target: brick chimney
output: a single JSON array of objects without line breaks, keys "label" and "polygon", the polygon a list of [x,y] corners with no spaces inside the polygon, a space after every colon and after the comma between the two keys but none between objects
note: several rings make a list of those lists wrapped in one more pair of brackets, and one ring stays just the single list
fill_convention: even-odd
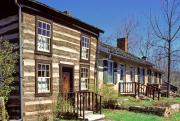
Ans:
[{"label": "brick chimney", "polygon": [[119,48],[125,51],[126,52],[128,52],[128,39],[126,38],[118,38],[117,41],[117,48]]}]

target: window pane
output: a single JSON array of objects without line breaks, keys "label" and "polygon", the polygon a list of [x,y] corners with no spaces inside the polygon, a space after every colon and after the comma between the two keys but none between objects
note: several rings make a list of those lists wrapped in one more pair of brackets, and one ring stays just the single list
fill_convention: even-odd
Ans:
[{"label": "window pane", "polygon": [[41,30],[42,29],[38,28],[38,34],[41,34]]},{"label": "window pane", "polygon": [[46,30],[43,30],[43,35],[46,36]]},{"label": "window pane", "polygon": [[47,31],[47,36],[50,37],[50,31]]},{"label": "window pane", "polygon": [[41,64],[38,64],[38,70],[41,70]]},{"label": "window pane", "polygon": [[38,27],[41,28],[42,28],[42,24],[39,20],[38,22]]},{"label": "window pane", "polygon": [[50,30],[50,26],[51,25],[47,24],[47,30]]},{"label": "window pane", "polygon": [[44,72],[45,68],[45,65],[42,65],[42,69]]},{"label": "window pane", "polygon": [[46,77],[50,77],[49,72],[50,71],[46,71]]},{"label": "window pane", "polygon": [[43,23],[43,29],[46,29],[46,23]]},{"label": "window pane", "polygon": [[38,71],[38,77],[39,77],[43,76],[41,75],[41,71]]}]

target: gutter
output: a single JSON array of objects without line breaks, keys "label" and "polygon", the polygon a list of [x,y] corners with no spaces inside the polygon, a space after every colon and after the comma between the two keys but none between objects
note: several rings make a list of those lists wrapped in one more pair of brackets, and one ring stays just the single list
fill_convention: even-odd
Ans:
[{"label": "gutter", "polygon": [[19,1],[15,0],[15,4],[16,4],[18,8],[19,22],[19,68],[20,72],[19,76],[20,86],[20,106],[21,110],[20,108],[21,116],[21,117],[20,121],[23,121],[23,94],[22,89],[23,91],[23,83],[22,85],[23,77],[23,70],[22,65],[23,67],[22,51],[23,46],[22,42],[22,38],[21,31],[22,30],[21,25],[22,12],[21,5],[17,2]]}]

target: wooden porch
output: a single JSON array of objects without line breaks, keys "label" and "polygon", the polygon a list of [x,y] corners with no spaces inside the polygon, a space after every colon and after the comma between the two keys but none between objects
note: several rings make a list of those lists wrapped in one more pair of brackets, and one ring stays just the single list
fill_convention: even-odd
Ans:
[{"label": "wooden porch", "polygon": [[104,115],[100,114],[102,113],[102,105],[101,100],[102,102],[102,96],[94,92],[88,91],[79,91],[75,92],[62,93],[58,96],[62,99],[59,100],[61,104],[62,102],[63,104],[60,110],[60,114],[58,115],[62,115],[71,114],[77,119],[89,120],[89,118],[96,120],[104,118]]},{"label": "wooden porch", "polygon": [[159,85],[149,84],[145,85],[138,82],[119,82],[119,94],[122,95],[128,96],[132,96],[136,97],[136,96],[140,97],[138,96],[145,96],[153,99],[153,101],[156,97],[159,101],[160,97],[160,90]]}]

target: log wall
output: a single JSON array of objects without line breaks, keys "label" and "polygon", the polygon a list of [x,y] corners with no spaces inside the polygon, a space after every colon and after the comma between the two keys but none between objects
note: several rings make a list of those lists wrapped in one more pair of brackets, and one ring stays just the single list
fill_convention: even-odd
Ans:
[{"label": "log wall", "polygon": [[[80,64],[84,64],[80,62],[80,38],[82,33],[78,30],[76,30],[67,26],[62,25],[57,22],[53,22],[52,25],[53,30],[52,47],[52,57],[43,55],[36,54],[35,51],[35,43],[36,35],[35,31],[36,27],[36,16],[31,14],[25,13],[24,11],[22,21],[22,25],[23,31],[22,29],[23,43],[23,90],[24,96],[23,94],[24,101],[23,106],[24,104],[24,119],[27,121],[37,120],[41,114],[41,116],[49,117],[47,118],[52,121],[52,115],[49,115],[53,113],[53,111],[54,103],[61,87],[60,73],[60,69],[59,65],[62,64],[73,65],[74,67],[74,86],[75,90],[79,90],[79,72]],[[51,60],[52,62],[52,90],[52,96],[44,97],[36,97],[35,94],[35,84],[36,80],[35,75],[35,62],[37,59],[46,60]],[[95,37],[91,37],[91,47],[90,58],[90,62],[85,65],[90,65],[90,84],[94,86],[95,79],[94,74],[96,54],[97,39]]]}]

